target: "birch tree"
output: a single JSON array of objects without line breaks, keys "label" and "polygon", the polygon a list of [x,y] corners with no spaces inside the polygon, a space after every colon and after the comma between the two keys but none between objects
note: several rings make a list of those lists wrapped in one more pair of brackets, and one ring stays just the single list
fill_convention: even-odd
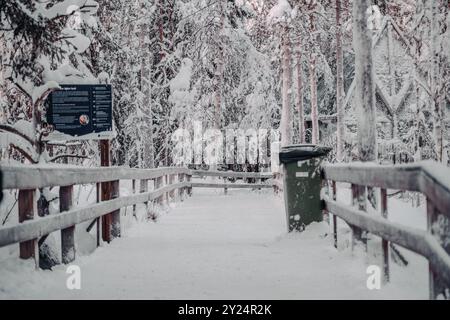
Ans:
[{"label": "birch tree", "polygon": [[430,30],[430,42],[431,46],[430,59],[430,79],[431,99],[433,115],[433,121],[435,145],[435,149],[437,160],[441,163],[443,154],[443,135],[442,128],[444,115],[441,103],[441,98],[439,64],[440,60],[439,39],[439,33],[440,29],[439,24],[439,9],[438,5],[440,1],[438,0],[428,0],[430,19],[431,23]]},{"label": "birch tree", "polygon": [[309,27],[310,35],[311,39],[309,45],[309,71],[310,93],[311,110],[312,132],[312,144],[317,144],[319,141],[319,129],[318,114],[317,91],[317,84],[316,61],[317,56],[316,49],[316,26],[315,9],[317,8],[317,4],[316,0],[311,0],[308,6],[308,11],[310,12],[309,19],[310,26]]},{"label": "birch tree", "polygon": [[278,27],[281,33],[281,48],[282,88],[281,92],[282,102],[280,127],[281,137],[281,146],[283,147],[292,143],[292,122],[291,97],[292,75],[290,29],[289,22],[290,24],[290,15],[292,10],[290,4],[285,0],[279,0],[277,4],[271,10],[269,17],[270,22]]},{"label": "birch tree", "polygon": [[306,142],[304,104],[304,86],[303,63],[303,55],[305,43],[304,38],[306,38],[305,33],[305,29],[303,25],[303,22],[305,14],[303,8],[303,3],[300,1],[295,1],[296,5],[293,10],[292,18],[293,20],[292,27],[295,67],[293,77],[295,80],[295,100],[294,104],[297,109],[298,117],[298,140],[301,144]]},{"label": "birch tree", "polygon": [[[151,103],[151,90],[150,67],[151,57],[148,45],[147,46],[148,41],[146,41],[149,33],[149,26],[145,14],[141,19],[140,26],[140,31],[139,46],[141,57],[140,80],[140,85],[143,96],[142,103],[143,103],[142,108],[144,111],[142,115],[145,118],[143,122],[144,126],[143,131],[145,135],[145,138],[143,142],[143,161],[146,168],[154,168],[154,154],[153,131],[153,115]],[[141,0],[141,12],[146,12],[145,1]]]},{"label": "birch tree", "polygon": [[357,109],[357,127],[358,129],[357,140],[359,156],[359,160],[364,161],[374,161],[377,159],[376,124],[375,88],[372,59],[372,45],[371,34],[367,26],[367,10],[370,4],[369,0],[353,1],[353,45],[355,53],[355,85],[354,102]]},{"label": "birch tree", "polygon": [[336,102],[337,124],[337,134],[336,157],[338,162],[342,162],[344,159],[345,130],[344,117],[345,112],[344,107],[344,87],[343,64],[342,32],[342,21],[341,19],[342,15],[341,0],[335,0],[336,20]]},{"label": "birch tree", "polygon": [[300,143],[306,143],[305,136],[305,131],[304,110],[304,106],[303,102],[304,96],[303,89],[304,91],[303,80],[302,55],[302,46],[301,35],[300,35],[296,42],[296,48],[295,52],[296,56],[295,74],[296,82],[296,98],[295,102],[298,112],[299,139]]},{"label": "birch tree", "polygon": [[291,81],[292,77],[291,60],[291,43],[289,37],[289,29],[287,26],[283,26],[282,37],[282,95],[282,109],[280,126],[281,130],[281,146],[285,146],[292,143],[291,120],[292,122],[291,97],[291,88],[292,84]]},{"label": "birch tree", "polygon": [[214,128],[221,129],[222,97],[223,69],[224,61],[224,35],[225,19],[224,4],[220,0],[218,4],[218,19],[219,39],[217,45],[217,52],[215,64],[216,68],[214,76]]}]

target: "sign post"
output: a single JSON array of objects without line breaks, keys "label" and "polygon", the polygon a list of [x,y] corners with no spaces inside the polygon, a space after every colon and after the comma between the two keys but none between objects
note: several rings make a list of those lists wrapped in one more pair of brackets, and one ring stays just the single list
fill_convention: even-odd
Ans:
[{"label": "sign post", "polygon": [[[100,166],[105,167],[110,166],[110,139],[112,139],[112,102],[113,98],[111,85],[105,84],[96,84],[88,85],[84,84],[82,85],[60,85],[61,89],[54,91],[49,97],[49,107],[47,113],[47,120],[49,124],[53,126],[54,130],[46,139],[50,141],[94,140],[99,140],[100,158]],[[105,215],[101,218],[102,236],[103,241],[110,242],[113,237],[120,236],[120,228],[115,227],[120,220],[120,210]],[[99,196],[99,201],[108,201],[118,196],[118,189],[117,181],[111,182],[103,182],[97,185],[97,189],[100,185]],[[100,218],[97,221],[97,232],[99,232],[100,222]]]},{"label": "sign post", "polygon": [[[110,166],[110,140],[100,140],[99,144],[100,152],[100,164],[102,167],[106,167]],[[110,242],[111,240],[111,224],[112,220],[111,213],[102,216],[102,237],[103,241]],[[111,182],[101,182],[101,201],[111,200]]]}]

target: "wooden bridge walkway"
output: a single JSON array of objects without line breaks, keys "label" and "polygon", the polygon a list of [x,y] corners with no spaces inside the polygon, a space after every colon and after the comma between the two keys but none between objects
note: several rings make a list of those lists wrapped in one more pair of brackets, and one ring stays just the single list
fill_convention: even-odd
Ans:
[{"label": "wooden bridge walkway", "polygon": [[[436,224],[450,216],[450,192],[449,169],[434,162],[410,165],[386,166],[359,164],[326,165],[322,167],[323,191],[321,196],[324,211],[331,216],[329,225],[325,222],[314,224],[301,234],[286,234],[284,206],[280,192],[284,185],[279,176],[268,173],[211,172],[195,171],[184,168],[133,169],[109,167],[97,168],[30,166],[2,166],[5,189],[18,189],[18,224],[0,227],[0,248],[18,245],[18,258],[1,263],[0,297],[45,298],[189,298],[262,298],[266,299],[291,298],[423,298],[427,290],[433,299],[446,290],[450,281],[450,259],[448,246],[440,244],[448,231],[435,228]],[[427,224],[423,230],[389,221],[387,189],[421,192],[426,198]],[[354,254],[354,244],[363,240],[362,231],[381,237],[381,258],[376,263],[382,270],[385,283],[382,290],[369,290],[367,286],[369,258],[362,252]],[[395,243],[424,257],[425,266],[420,274],[402,272],[392,281],[390,277],[396,266],[390,262],[390,248]],[[55,267],[55,272],[38,270],[31,273],[32,265],[39,265],[39,254],[49,234],[58,234],[62,264]],[[36,189],[55,188],[59,193],[59,213],[43,217],[36,217]],[[78,207],[73,204],[74,186],[97,185],[97,202]],[[71,291],[66,289],[66,266],[73,264],[80,265],[82,273],[83,289]],[[89,256],[80,254],[76,241],[79,230],[91,233],[99,249]],[[168,205],[183,198],[187,199],[154,223],[150,219],[159,212],[154,208]],[[338,183],[347,185],[351,195],[346,203],[337,197]],[[130,217],[134,221],[141,210],[150,221],[128,228]],[[368,194],[378,194],[377,209],[371,207]],[[351,232],[341,233],[337,225],[343,221]],[[338,243],[350,243],[351,250],[339,250]],[[121,191],[125,182],[130,185],[126,194]],[[198,180],[208,175],[210,180]]]},{"label": "wooden bridge walkway", "polygon": [[80,256],[74,263],[81,269],[81,290],[67,290],[66,283],[68,276],[65,265],[58,266],[52,271],[30,272],[32,261],[2,265],[2,274],[0,278],[0,298],[97,299],[344,299],[427,298],[427,284],[422,284],[421,290],[412,290],[407,278],[399,279],[380,290],[368,290],[366,286],[366,264],[362,255],[353,255],[349,249],[341,253],[332,247],[332,239],[326,223],[312,225],[301,235],[286,235],[285,215],[282,199],[270,191],[230,190],[226,196],[219,190],[195,189],[193,197],[179,203],[158,218],[156,222],[141,222],[123,230],[122,237],[102,246],[89,256]]}]

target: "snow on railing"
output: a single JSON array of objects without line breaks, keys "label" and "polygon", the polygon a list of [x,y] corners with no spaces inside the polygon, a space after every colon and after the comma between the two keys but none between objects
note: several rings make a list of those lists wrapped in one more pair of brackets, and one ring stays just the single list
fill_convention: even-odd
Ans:
[{"label": "snow on railing", "polygon": [[[133,206],[133,215],[136,215],[136,205],[142,203],[146,204],[147,211],[151,217],[149,202],[155,201],[161,204],[175,198],[177,190],[182,200],[184,194],[192,195],[192,187],[224,188],[225,192],[229,188],[274,188],[272,173],[228,172],[192,170],[180,167],[167,167],[152,169],[135,169],[120,167],[83,168],[78,166],[58,165],[9,165],[1,167],[4,189],[19,189],[18,202],[19,224],[0,228],[0,247],[20,242],[20,257],[24,259],[34,258],[39,267],[39,248],[50,233],[61,230],[62,262],[69,263],[75,260],[75,252],[74,233],[76,225],[86,221],[91,221],[87,229],[88,233],[97,224],[97,246],[100,245],[100,237],[107,242],[120,236],[120,209]],[[59,187],[60,214],[52,215],[36,219],[36,207],[35,190],[49,187]],[[73,185],[95,184],[97,188],[97,203],[81,208],[72,208]],[[253,179],[256,183],[231,183],[191,181],[193,175],[197,177],[209,176],[214,177],[235,179]],[[119,191],[120,180],[132,180],[132,194],[128,196],[120,196]],[[149,191],[149,184],[153,180],[153,190]],[[139,191],[137,191],[137,181],[139,181]]]},{"label": "snow on railing", "polygon": [[[275,189],[274,176],[271,172],[244,172],[222,171],[192,170],[192,176],[201,178],[208,177],[214,177],[225,180],[224,182],[210,181],[206,182],[192,181],[192,187],[211,188],[223,188],[226,195],[228,188],[249,188],[254,189],[271,188]],[[237,179],[243,179],[244,181],[253,180],[255,183],[238,182],[237,183]],[[232,180],[236,181],[235,183],[225,182],[228,180]],[[267,183],[263,183],[264,180]]]},{"label": "snow on railing", "polygon": [[[450,169],[440,164],[429,161],[403,165],[379,165],[367,163],[360,163],[325,165],[323,169],[323,178],[332,184],[327,193],[322,194],[325,210],[333,215],[333,222],[334,244],[337,248],[337,217],[342,219],[352,227],[354,240],[361,239],[363,230],[381,237],[383,255],[385,280],[389,281],[389,242],[397,244],[421,255],[428,259],[430,267],[430,298],[434,299],[440,294],[446,295],[445,291],[450,287],[450,256],[442,246],[434,234],[433,224],[437,221],[438,216],[442,214],[448,219],[450,218]],[[428,218],[427,231],[419,230],[388,221],[387,194],[386,189],[421,192],[427,197],[427,214]],[[367,188],[380,188],[380,200],[381,216],[377,216],[367,213]],[[345,182],[351,184],[353,206],[345,205],[336,201],[336,182]]]},{"label": "snow on railing", "polygon": [[[109,242],[114,238],[120,236],[120,209],[129,206],[133,206],[133,215],[136,215],[136,205],[140,203],[146,204],[147,212],[150,213],[149,202],[154,201],[160,203],[174,199],[177,189],[182,200],[184,193],[191,195],[192,191],[191,178],[191,171],[186,168],[174,167],[151,169],[134,169],[119,167],[86,168],[71,166],[23,165],[1,166],[3,175],[4,189],[18,189],[18,204],[19,224],[0,228],[0,247],[20,242],[20,257],[24,259],[34,258],[39,267],[39,247],[50,233],[61,230],[62,263],[71,263],[75,258],[75,252],[74,233],[76,225],[86,221],[92,221],[88,228],[88,232],[97,223],[97,247],[100,243],[100,233],[104,241]],[[60,214],[53,215],[35,219],[36,207],[35,190],[47,187],[59,187]],[[73,186],[82,184],[97,184],[97,203],[81,208],[72,208]],[[133,194],[128,196],[120,196],[119,191],[120,180],[132,180]],[[153,190],[149,191],[149,181],[155,182]],[[140,181],[139,192],[136,192],[136,180]],[[177,176],[179,181],[174,181]]]}]

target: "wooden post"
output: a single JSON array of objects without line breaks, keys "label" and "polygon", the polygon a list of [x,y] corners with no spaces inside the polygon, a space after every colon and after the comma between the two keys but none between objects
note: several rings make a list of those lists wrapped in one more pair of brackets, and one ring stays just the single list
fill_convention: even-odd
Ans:
[{"label": "wooden post", "polygon": [[[277,189],[279,189],[277,184],[275,182],[273,185],[273,190],[275,194],[278,194],[279,190]],[[273,173],[273,180],[276,181],[278,180],[278,175],[277,173]]]},{"label": "wooden post", "polygon": [[[162,185],[167,186],[169,183],[169,176],[171,175],[164,175],[164,184]],[[170,200],[169,198],[169,194],[167,191],[165,194],[165,199],[167,204],[168,204]]]},{"label": "wooden post", "polygon": [[[34,195],[36,190],[19,190],[18,199],[18,213],[19,223],[34,219],[35,206]],[[20,254],[20,259],[28,259],[34,257],[36,263],[36,267],[40,266],[39,265],[39,255],[37,247],[38,240],[36,239],[25,241],[26,242],[21,242],[19,246]]]},{"label": "wooden post", "polygon": [[[364,186],[356,185],[352,184],[351,187],[352,201],[352,205],[357,207],[358,210],[366,211],[365,194],[365,188]],[[350,226],[352,230],[352,250],[357,241],[362,242],[367,245],[367,243],[363,238],[363,230],[354,226]]]},{"label": "wooden post", "polygon": [[[99,216],[96,220],[96,244],[98,248],[100,246],[101,234],[101,219]],[[96,183],[96,201],[98,204],[101,200],[101,185],[100,183]]]},{"label": "wooden post", "polygon": [[[156,177],[155,184],[156,189],[158,189],[162,187],[163,181],[163,176],[161,176],[157,178]],[[162,195],[157,198],[157,202],[161,207],[163,204],[164,195]]]},{"label": "wooden post", "polygon": [[[187,188],[187,192],[188,196],[192,196],[192,186],[190,186]],[[186,177],[187,178],[187,182],[189,182],[190,184],[192,176],[188,174]]]},{"label": "wooden post", "polygon": [[[188,196],[188,192],[189,188],[188,187],[184,187],[183,189],[183,193],[185,197]],[[188,182],[188,178],[189,178],[188,174],[184,174],[183,177],[183,182]]]},{"label": "wooden post", "polygon": [[[439,282],[437,278],[437,274],[433,271],[431,266],[429,263],[429,296],[430,300],[435,300],[441,291],[441,290]],[[432,227],[435,222],[436,222],[438,214],[437,210],[431,200],[427,198],[427,231],[433,235],[433,231]]]},{"label": "wooden post", "polygon": [[[109,140],[100,140],[100,150],[101,166],[104,167],[110,166],[110,144]],[[102,237],[103,241],[110,242],[111,240],[111,228],[112,218],[110,212],[102,217]],[[106,201],[111,199],[111,182],[101,182],[101,201]]]},{"label": "wooden post", "polygon": [[[120,214],[121,209],[118,209],[110,213],[111,217],[111,234],[112,238],[120,237],[121,235]],[[111,187],[111,199],[115,199],[120,197],[120,184],[119,180],[115,180],[110,183]]]},{"label": "wooden post", "polygon": [[[75,260],[75,225],[61,230],[61,242],[62,264],[69,264]],[[71,185],[69,186],[61,186],[59,190],[59,205],[61,213],[67,211],[71,209],[73,202],[73,186]]]},{"label": "wooden post", "polygon": [[[180,201],[181,201],[185,200],[183,199],[184,195],[184,189],[186,189],[182,187],[177,191],[179,191],[179,195]],[[180,183],[184,181],[184,174],[178,174],[178,182],[180,182]]]},{"label": "wooden post", "polygon": [[[136,181],[134,178],[132,181],[132,191],[133,195],[136,194]],[[133,204],[132,209],[132,211],[133,217],[137,218],[135,217],[137,217],[136,210],[136,204]]]},{"label": "wooden post", "polygon": [[[333,214],[332,216],[333,218],[333,231],[334,247],[337,248],[338,248],[338,244],[337,225],[337,216]],[[336,181],[332,181],[332,198],[335,202],[337,198],[337,194]]]},{"label": "wooden post", "polygon": [[[175,200],[175,190],[173,190],[169,192],[168,203],[171,200]],[[168,176],[169,180],[169,184],[171,185],[175,182],[174,181],[175,176],[171,174]]]},{"label": "wooden post", "polygon": [[[386,239],[382,239],[382,253],[383,261],[384,279],[385,283],[389,282],[390,277],[389,264],[389,243]],[[382,188],[380,191],[381,202],[380,203],[381,214],[383,218],[387,219],[388,217],[387,204],[387,190]]]},{"label": "wooden post", "polygon": [[[226,196],[228,192],[228,188],[225,187],[224,189],[224,193]],[[223,178],[225,184],[227,181],[226,177]]]},{"label": "wooden post", "polygon": [[[157,210],[155,206],[155,203],[159,203],[162,201],[162,197],[158,197],[158,198],[153,200],[151,203],[151,204],[147,202],[148,206],[147,205],[148,214],[148,218],[153,219],[151,220],[156,221],[158,214]],[[150,180],[152,184],[151,192],[157,189],[158,178]],[[149,191],[150,189],[147,183],[147,190]]]},{"label": "wooden post", "polygon": [[[141,179],[140,182],[140,193],[144,193],[148,192],[148,180],[144,179]],[[149,211],[149,206],[148,202],[143,203],[145,204],[147,215]]]}]

